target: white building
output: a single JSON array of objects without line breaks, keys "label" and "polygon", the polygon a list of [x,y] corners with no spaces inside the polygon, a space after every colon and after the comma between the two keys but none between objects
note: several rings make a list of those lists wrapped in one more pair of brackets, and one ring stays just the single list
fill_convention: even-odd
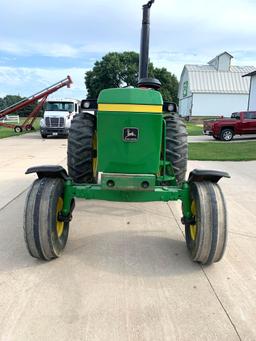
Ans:
[{"label": "white building", "polygon": [[248,77],[241,77],[244,75],[252,72],[256,70],[254,66],[231,66],[231,60],[232,56],[228,52],[224,52],[217,56],[205,65],[185,65],[181,75],[179,86],[179,91],[178,95],[179,99],[179,112],[181,116],[221,116],[219,115],[228,116],[233,112],[247,109],[250,81]]},{"label": "white building", "polygon": [[248,105],[247,110],[252,111],[256,111],[256,71],[254,71],[252,72],[247,74],[242,77],[250,76],[250,89],[249,94]]}]

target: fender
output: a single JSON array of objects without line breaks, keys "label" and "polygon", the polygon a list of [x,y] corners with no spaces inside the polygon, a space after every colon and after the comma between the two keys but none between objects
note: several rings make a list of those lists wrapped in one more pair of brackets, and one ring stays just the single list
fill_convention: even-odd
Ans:
[{"label": "fender", "polygon": [[230,178],[230,175],[226,172],[214,170],[207,170],[195,169],[189,173],[188,183],[195,182],[209,181],[212,182],[217,183],[222,177],[229,178]]},{"label": "fender", "polygon": [[71,180],[66,171],[62,166],[58,165],[45,165],[41,166],[37,166],[31,167],[24,173],[27,174],[37,173],[38,178],[40,179],[44,177],[57,178],[62,178],[64,181]]}]

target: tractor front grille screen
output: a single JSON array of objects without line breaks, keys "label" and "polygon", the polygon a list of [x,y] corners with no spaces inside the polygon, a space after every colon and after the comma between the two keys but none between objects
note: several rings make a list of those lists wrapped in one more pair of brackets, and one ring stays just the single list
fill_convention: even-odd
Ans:
[{"label": "tractor front grille screen", "polygon": [[58,117],[60,118],[52,117],[46,117],[45,122],[46,123],[46,127],[57,128],[63,128],[64,126],[64,117]]}]

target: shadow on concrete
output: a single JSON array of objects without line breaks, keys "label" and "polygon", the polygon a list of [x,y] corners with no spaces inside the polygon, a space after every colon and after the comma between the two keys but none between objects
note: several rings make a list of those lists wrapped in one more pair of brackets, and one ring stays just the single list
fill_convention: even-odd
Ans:
[{"label": "shadow on concrete", "polygon": [[66,252],[66,254],[76,258],[86,266],[113,273],[120,275],[147,277],[172,276],[183,275],[188,273],[200,271],[200,266],[192,262],[189,257],[186,247],[185,241],[181,240],[174,240],[167,237],[162,237],[158,235],[160,231],[150,231],[123,231],[103,233],[92,235],[85,238],[74,240],[70,240]]},{"label": "shadow on concrete", "polygon": [[[173,239],[163,230],[156,228],[154,230],[146,229],[129,230],[130,226],[123,222],[122,230],[86,235],[78,230],[71,228],[69,240],[60,261],[45,262],[32,258],[27,251],[23,235],[23,211],[26,193],[24,193],[0,212],[1,241],[0,242],[0,271],[9,273],[18,269],[29,269],[33,268],[49,270],[53,270],[58,264],[63,263],[67,268],[71,265],[84,264],[83,271],[87,267],[94,268],[106,272],[122,275],[148,277],[181,275],[197,271],[200,271],[200,267],[192,262],[189,258],[184,240]],[[144,213],[140,208],[126,206],[118,208],[110,203],[105,203],[101,202],[101,206],[91,203],[91,206],[85,206],[84,210],[92,213],[96,210],[97,215],[103,215],[103,212],[109,215],[123,215],[126,217]],[[177,224],[173,221],[168,228],[176,230],[174,235],[181,236],[180,231],[177,235]],[[84,215],[82,208],[78,213]]]},{"label": "shadow on concrete", "polygon": [[[82,199],[76,199],[76,208],[78,212],[82,212],[86,214],[95,215],[120,216],[129,217],[138,215],[147,214],[156,215],[156,216],[169,218],[170,216],[169,209],[165,213],[158,211],[160,210],[155,209],[151,206],[150,208],[145,206],[141,204],[137,206],[131,202],[121,206],[117,208],[116,204],[111,205],[111,202],[94,200],[92,201],[88,200],[85,206],[85,201]],[[73,214],[76,215],[76,209]],[[163,205],[167,205],[167,203],[163,203]]]},{"label": "shadow on concrete", "polygon": [[[60,259],[61,263],[65,263],[67,268],[71,265],[76,266],[75,264],[83,264],[81,270],[85,271],[86,267],[123,276],[156,277],[179,276],[200,271],[200,266],[192,262],[187,251],[185,241],[181,240],[176,240],[166,237],[159,236],[160,231],[122,231],[118,232],[112,232],[95,234],[75,240],[70,237],[66,248]],[[53,260],[49,262],[39,260],[31,257],[26,249],[24,240],[19,236],[17,242],[6,247],[5,252],[0,251],[1,262],[0,267],[1,272],[11,272],[19,269],[23,269],[47,267],[48,270],[53,270],[55,266],[58,268],[59,264],[58,260]],[[79,266],[76,270],[79,271]]]},{"label": "shadow on concrete", "polygon": [[[116,205],[111,205],[111,203],[102,201],[101,201],[99,205],[98,202],[94,201],[88,201],[84,205],[84,200],[77,202],[79,200],[76,200],[76,207],[78,212],[84,214],[88,215],[88,214],[96,216],[95,215],[95,214],[99,216],[105,215],[110,216],[132,216],[139,215],[143,214],[143,211],[138,207],[139,208],[128,206],[130,205],[118,207],[118,209]],[[74,216],[76,212],[74,210]]]}]

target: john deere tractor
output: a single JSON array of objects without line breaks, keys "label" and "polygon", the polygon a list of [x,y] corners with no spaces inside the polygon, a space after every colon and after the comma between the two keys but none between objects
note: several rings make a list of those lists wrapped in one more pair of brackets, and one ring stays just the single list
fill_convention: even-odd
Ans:
[{"label": "john deere tractor", "polygon": [[225,202],[221,189],[217,183],[223,177],[230,177],[226,172],[207,170],[193,170],[185,181],[188,150],[186,129],[184,124],[177,114],[177,107],[174,103],[164,102],[159,89],[161,84],[158,80],[148,77],[149,24],[150,10],[154,0],[150,0],[143,8],[138,87],[114,88],[102,90],[98,96],[95,116],[91,112],[92,101],[84,100],[81,105],[81,112],[72,120],[68,141],[68,173],[60,166],[40,166],[29,168],[27,174],[36,172],[38,177],[34,182],[27,196],[25,208],[24,228],[26,245],[31,256],[41,259],[50,260],[59,257],[65,247],[68,237],[69,227],[76,198],[129,202],[164,201],[181,200],[183,216],[181,220],[185,227],[186,244],[193,261],[208,264],[219,261],[224,253],[227,235],[227,226]]}]

